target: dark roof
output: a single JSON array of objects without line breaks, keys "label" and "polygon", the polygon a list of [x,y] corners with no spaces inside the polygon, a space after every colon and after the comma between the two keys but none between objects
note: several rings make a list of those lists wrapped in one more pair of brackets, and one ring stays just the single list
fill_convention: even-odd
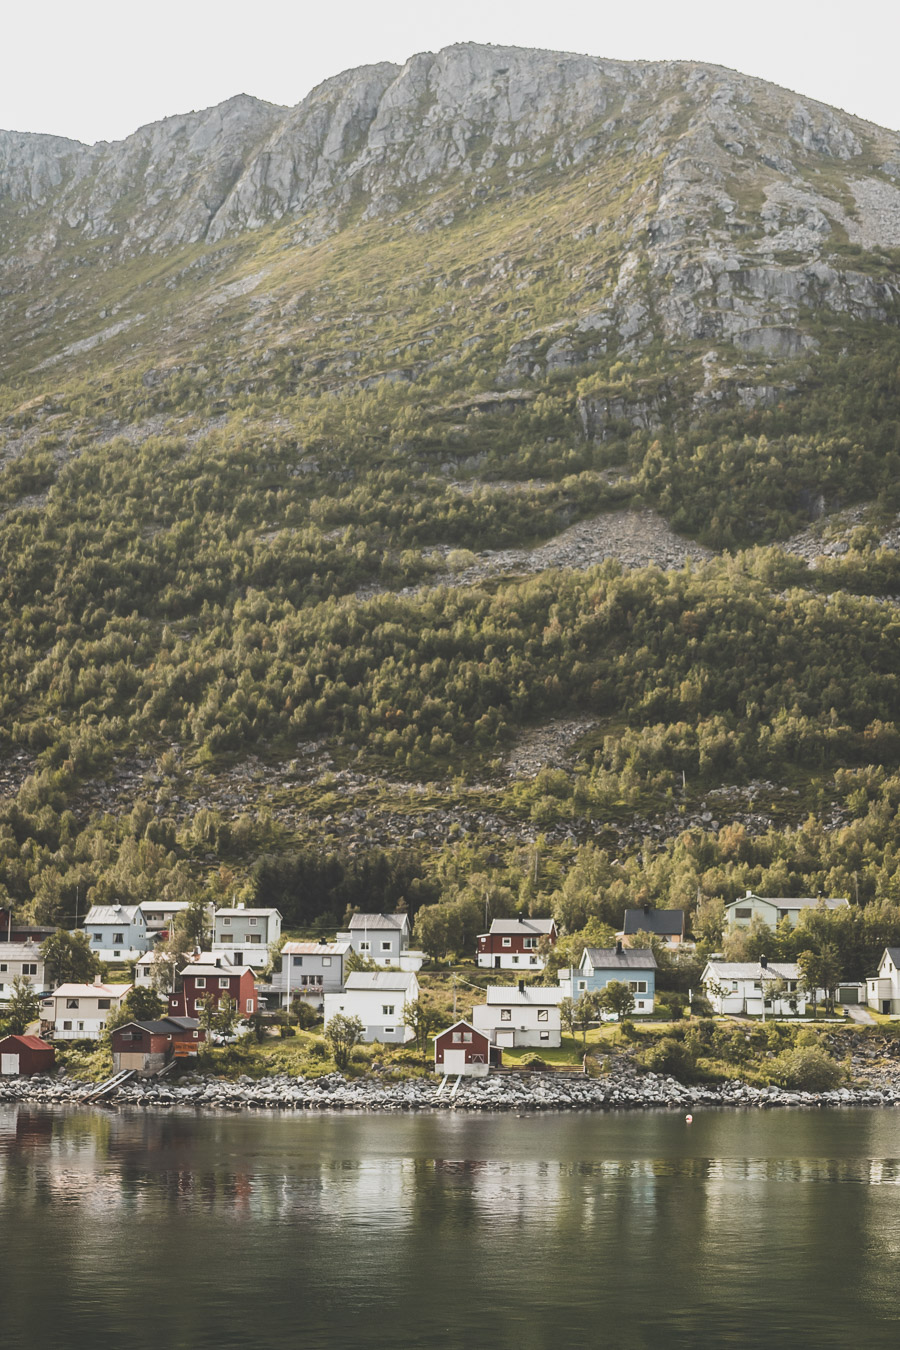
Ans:
[{"label": "dark roof", "polygon": [[115,1028],[113,1033],[124,1030],[130,1027],[136,1027],[151,1034],[162,1034],[169,1035],[179,1031],[191,1031],[199,1028],[199,1020],[189,1018],[166,1018],[159,1020],[134,1020]]},{"label": "dark roof", "polygon": [[626,936],[635,934],[642,931],[661,936],[682,936],[684,931],[684,911],[680,909],[657,909],[652,907],[626,908],[623,931]]},{"label": "dark roof", "polygon": [[582,960],[587,958],[594,969],[657,969],[656,957],[650,948],[623,948],[620,952],[617,948],[608,949],[586,948]]}]

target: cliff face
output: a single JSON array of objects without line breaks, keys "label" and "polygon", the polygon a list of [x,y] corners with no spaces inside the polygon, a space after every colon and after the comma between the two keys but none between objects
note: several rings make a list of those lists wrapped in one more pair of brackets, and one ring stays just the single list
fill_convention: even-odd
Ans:
[{"label": "cliff face", "polygon": [[[587,333],[596,348],[642,345],[654,338],[728,341],[745,353],[796,357],[817,344],[807,317],[824,312],[877,322],[891,318],[899,294],[895,258],[860,267],[859,256],[900,247],[900,136],[757,80],[721,68],[685,63],[620,63],[576,55],[508,48],[461,45],[414,56],[401,68],[387,63],[348,71],[325,82],[292,110],[240,95],[215,108],[165,119],[118,143],[88,147],[59,138],[0,132],[0,272],[13,292],[67,250],[92,248],[78,260],[94,268],[190,246],[210,247],[278,222],[294,222],[292,243],[311,244],[355,224],[397,218],[407,230],[440,230],[502,195],[518,211],[537,192],[584,189],[589,214],[574,221],[580,239],[592,235],[604,275],[579,286],[547,363],[552,368],[582,361]],[[529,373],[548,346],[545,332],[512,344],[499,383],[514,383]]]}]

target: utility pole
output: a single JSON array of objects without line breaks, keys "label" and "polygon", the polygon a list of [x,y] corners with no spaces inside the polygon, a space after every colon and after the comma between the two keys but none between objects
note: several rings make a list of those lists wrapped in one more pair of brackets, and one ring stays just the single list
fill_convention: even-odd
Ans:
[{"label": "utility pole", "polygon": [[457,1016],[457,977],[455,971],[452,975],[453,1001],[453,1017],[455,1023]]}]

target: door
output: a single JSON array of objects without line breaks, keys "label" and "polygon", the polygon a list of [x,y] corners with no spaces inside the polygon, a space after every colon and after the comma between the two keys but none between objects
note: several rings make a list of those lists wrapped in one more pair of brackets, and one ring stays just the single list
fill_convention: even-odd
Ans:
[{"label": "door", "polygon": [[505,1030],[498,1030],[496,1034],[496,1043],[498,1047],[514,1048],[515,1044],[515,1033],[514,1029],[507,1029]]},{"label": "door", "polygon": [[501,969],[501,956],[495,956],[494,961],[494,969]]},{"label": "door", "polygon": [[463,1049],[447,1049],[444,1053],[444,1070],[445,1074],[449,1075],[453,1074],[457,1075],[465,1073],[466,1067],[466,1051]]},{"label": "door", "polygon": [[4,1054],[0,1055],[0,1074],[5,1075],[19,1075],[19,1054]]}]

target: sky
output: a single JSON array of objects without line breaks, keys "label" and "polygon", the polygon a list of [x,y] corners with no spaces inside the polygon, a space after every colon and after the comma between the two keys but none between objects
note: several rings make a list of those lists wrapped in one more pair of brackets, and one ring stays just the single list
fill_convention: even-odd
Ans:
[{"label": "sky", "polygon": [[452,0],[444,5],[428,0],[292,0],[45,0],[39,5],[7,0],[3,23],[5,58],[0,91],[0,129],[53,133],[88,142],[121,139],[148,122],[217,103],[242,92],[280,104],[296,105],[318,82],[353,66],[387,60],[401,64],[413,53],[468,41],[566,50],[622,60],[693,59],[736,68],[895,129],[900,129],[900,83],[895,74],[900,37],[900,9],[895,0],[758,0],[738,5],[720,0],[646,0],[612,4],[607,0]]}]

